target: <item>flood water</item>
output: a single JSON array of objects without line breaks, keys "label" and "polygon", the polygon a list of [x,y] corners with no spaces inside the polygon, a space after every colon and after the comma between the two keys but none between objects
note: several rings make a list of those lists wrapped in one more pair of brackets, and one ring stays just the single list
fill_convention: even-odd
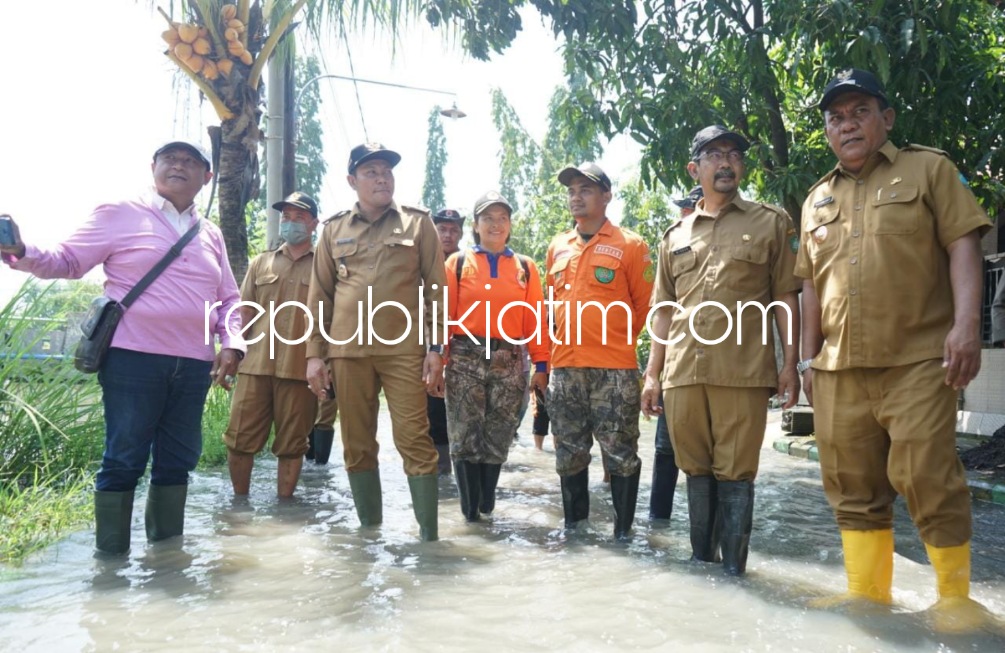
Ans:
[{"label": "flood water", "polygon": [[[390,443],[388,414],[381,413],[381,453],[385,524],[378,529],[359,530],[338,448],[329,467],[306,465],[297,499],[281,503],[274,497],[275,461],[258,460],[250,501],[233,502],[225,471],[195,474],[190,489],[186,535],[179,541],[146,545],[142,525],[143,490],[138,491],[131,554],[127,561],[108,562],[92,559],[93,532],[78,532],[40,553],[21,568],[0,570],[0,651],[472,651],[481,648],[494,651],[1005,651],[1005,629],[965,637],[932,634],[921,612],[935,600],[934,577],[914,528],[899,508],[894,588],[895,610],[864,614],[843,614],[806,608],[808,599],[841,591],[846,587],[838,533],[820,487],[818,466],[769,449],[778,432],[774,414],[762,454],[748,573],[742,580],[725,577],[718,566],[689,563],[685,486],[681,477],[670,529],[651,530],[647,520],[654,423],[643,423],[643,478],[634,540],[627,546],[612,541],[612,510],[597,454],[591,472],[591,525],[585,531],[567,534],[561,530],[562,508],[549,437],[544,452],[533,450],[527,419],[502,475],[496,513],[491,520],[470,526],[463,521],[451,483],[441,483],[440,542],[419,543],[400,460]],[[1005,615],[1005,508],[980,502],[975,503],[973,595],[999,616]]]}]

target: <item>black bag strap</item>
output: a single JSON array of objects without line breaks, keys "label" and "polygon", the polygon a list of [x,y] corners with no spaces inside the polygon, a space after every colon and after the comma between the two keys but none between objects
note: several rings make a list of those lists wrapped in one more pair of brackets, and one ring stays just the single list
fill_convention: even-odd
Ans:
[{"label": "black bag strap", "polygon": [[200,218],[169,250],[162,258],[129,292],[119,303],[125,308],[129,307],[149,286],[181,253],[184,248],[195,236],[201,229],[202,221]]}]

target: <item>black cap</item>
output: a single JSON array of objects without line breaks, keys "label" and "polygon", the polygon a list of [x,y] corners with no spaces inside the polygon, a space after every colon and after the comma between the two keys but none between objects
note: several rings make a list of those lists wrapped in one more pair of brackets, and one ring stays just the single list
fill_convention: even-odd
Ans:
[{"label": "black cap", "polygon": [[181,148],[189,151],[205,163],[208,170],[212,170],[212,164],[210,155],[199,143],[187,140],[175,140],[164,143],[154,152],[153,159],[155,159],[164,152],[174,148]]},{"label": "black cap", "polygon": [[433,219],[434,223],[448,222],[455,223],[462,226],[466,218],[457,211],[452,209],[442,209],[434,214]]},{"label": "black cap", "polygon": [[884,86],[874,74],[868,71],[856,69],[846,69],[838,74],[825,88],[818,107],[823,112],[835,98],[844,93],[851,92],[859,92],[874,96],[888,103]]},{"label": "black cap", "polygon": [[679,199],[673,200],[673,204],[683,209],[694,209],[698,201],[703,198],[703,190],[701,186],[696,186],[684,197]]},{"label": "black cap", "polygon": [[495,204],[500,204],[506,207],[511,216],[513,211],[512,205],[499,192],[494,190],[487,192],[478,199],[475,204],[473,214],[476,216],[492,205]]},{"label": "black cap", "polygon": [[703,149],[710,143],[718,139],[725,138],[731,140],[741,152],[745,152],[750,148],[750,143],[742,136],[738,132],[732,131],[721,125],[713,125],[702,129],[693,137],[691,148],[691,157],[694,161]]},{"label": "black cap", "polygon": [[309,211],[314,218],[318,219],[318,207],[316,201],[310,196],[299,191],[295,191],[279,202],[273,204],[272,208],[281,212],[285,206],[291,206]]},{"label": "black cap", "polygon": [[602,169],[596,164],[592,162],[588,162],[577,166],[569,166],[560,171],[558,175],[558,181],[563,185],[568,186],[576,175],[583,176],[597,184],[605,191],[610,191],[612,187],[610,179]]},{"label": "black cap", "polygon": [[348,166],[348,173],[353,174],[358,166],[367,161],[374,159],[381,159],[386,161],[392,168],[398,164],[402,157],[398,153],[388,149],[383,145],[379,143],[366,143],[357,146],[352,149],[350,154]]}]

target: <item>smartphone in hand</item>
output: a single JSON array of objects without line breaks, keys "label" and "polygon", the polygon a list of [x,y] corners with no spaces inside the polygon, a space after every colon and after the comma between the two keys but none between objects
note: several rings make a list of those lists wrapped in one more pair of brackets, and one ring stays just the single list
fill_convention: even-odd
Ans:
[{"label": "smartphone in hand", "polygon": [[15,236],[13,222],[9,215],[0,215],[0,246],[13,246],[17,244],[17,240]]}]

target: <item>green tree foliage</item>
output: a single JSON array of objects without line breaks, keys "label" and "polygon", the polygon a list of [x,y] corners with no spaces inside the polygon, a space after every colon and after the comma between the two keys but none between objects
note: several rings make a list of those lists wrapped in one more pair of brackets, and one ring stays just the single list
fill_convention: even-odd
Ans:
[{"label": "green tree foliage", "polygon": [[434,212],[446,207],[444,170],[447,160],[446,140],[441,118],[439,106],[434,106],[430,113],[428,121],[428,133],[425,175],[422,192],[422,200],[424,205]]},{"label": "green tree foliage", "polygon": [[1005,138],[1002,131],[1005,90],[1005,12],[988,0],[901,1],[805,0],[643,0],[637,3],[610,3],[597,0],[513,0],[507,3],[471,0],[431,0],[426,17],[434,25],[450,20],[458,25],[463,45],[476,58],[503,51],[521,27],[519,9],[530,3],[550,22],[555,35],[565,37],[566,71],[589,80],[576,101],[585,119],[607,134],[627,133],[645,146],[640,178],[649,186],[659,181],[672,188],[690,185],[684,167],[693,133],[711,123],[723,123],[740,131],[754,143],[747,177],[757,197],[782,204],[798,221],[801,202],[809,186],[835,163],[824,138],[822,117],[814,107],[825,84],[839,70],[852,67],[874,70],[886,85],[898,118],[892,137],[896,143],[916,142],[948,150],[992,215],[1005,207]]},{"label": "green tree foliage", "polygon": [[570,228],[573,223],[567,206],[565,189],[557,182],[557,173],[567,165],[598,159],[602,151],[597,130],[588,123],[580,124],[577,107],[569,101],[575,94],[568,88],[558,87],[549,102],[549,122],[544,140],[540,144],[526,131],[514,109],[500,90],[494,89],[492,93],[493,120],[500,137],[500,190],[513,204],[516,211],[513,224],[511,246],[514,250],[531,257],[540,265],[544,263],[548,245],[554,236]]}]

